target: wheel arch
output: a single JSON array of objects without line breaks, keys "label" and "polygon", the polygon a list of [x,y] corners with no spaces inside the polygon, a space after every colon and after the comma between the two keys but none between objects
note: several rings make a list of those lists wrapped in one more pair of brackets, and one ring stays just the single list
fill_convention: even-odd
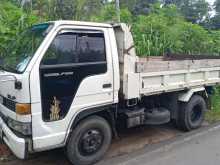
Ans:
[{"label": "wheel arch", "polygon": [[189,102],[193,95],[199,95],[203,97],[205,100],[207,104],[208,98],[208,94],[205,87],[199,87],[197,88],[193,88],[188,90],[184,92],[179,93],[178,97],[178,101],[183,102]]},{"label": "wheel arch", "polygon": [[115,124],[115,110],[117,105],[105,105],[100,107],[90,108],[83,110],[77,114],[78,115],[72,117],[72,119],[68,128],[67,134],[65,140],[65,144],[66,144],[69,138],[71,133],[78,124],[82,121],[88,118],[89,117],[94,116],[98,116],[103,118],[107,121],[111,128],[114,134],[115,134],[115,128],[114,130]]}]

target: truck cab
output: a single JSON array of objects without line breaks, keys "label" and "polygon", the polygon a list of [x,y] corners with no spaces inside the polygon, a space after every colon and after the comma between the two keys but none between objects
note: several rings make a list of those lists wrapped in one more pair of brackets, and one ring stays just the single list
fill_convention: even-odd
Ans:
[{"label": "truck cab", "polygon": [[[197,85],[190,85],[186,78],[181,76],[190,76],[191,72],[187,69],[182,72],[170,73],[170,77],[174,75],[173,81],[178,81],[178,86],[170,81],[166,82],[169,72],[161,72],[144,73],[144,64],[136,55],[132,35],[128,26],[121,24],[114,25],[98,23],[70,21],[55,21],[32,26],[20,35],[8,49],[7,56],[4,56],[0,70],[0,136],[18,158],[23,159],[27,158],[29,154],[61,147],[65,147],[70,161],[75,164],[91,164],[99,160],[106,152],[113,136],[117,136],[117,125],[124,125],[128,128],[146,124],[164,124],[174,119],[180,122],[185,131],[200,127],[206,108],[206,89],[203,82],[198,82],[200,74],[195,73],[192,78],[196,79]],[[187,118],[187,114],[180,114],[178,109],[188,109],[194,111],[187,106],[190,101],[197,105],[195,112],[195,123],[184,123],[183,117]],[[210,80],[205,82],[210,86],[220,82],[218,68],[206,70],[210,72]],[[184,104],[179,108],[179,101]],[[160,60],[161,65],[166,64]]]},{"label": "truck cab", "polygon": [[[2,131],[1,135],[17,157],[22,159],[26,157],[27,149],[35,152],[54,148],[65,145],[74,118],[82,111],[89,108],[113,104],[118,102],[119,78],[118,58],[116,45],[114,36],[114,32],[112,26],[105,24],[76,22],[72,21],[58,21],[37,25],[32,27],[25,32],[15,41],[15,45],[12,49],[9,56],[4,59],[3,68],[0,75],[1,79],[0,87],[1,91],[1,119]],[[20,88],[16,89],[16,83],[20,84]],[[12,55],[19,53],[18,58]],[[12,61],[13,57],[17,59]]]}]

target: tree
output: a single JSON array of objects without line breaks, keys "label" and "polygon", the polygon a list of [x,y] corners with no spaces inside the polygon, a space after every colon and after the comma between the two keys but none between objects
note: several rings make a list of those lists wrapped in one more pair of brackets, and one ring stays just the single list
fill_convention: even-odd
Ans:
[{"label": "tree", "polygon": [[220,0],[216,0],[214,4],[214,8],[216,13],[215,12],[214,18],[213,16],[210,20],[210,24],[209,28],[214,29],[220,29]]},{"label": "tree", "polygon": [[165,0],[164,3],[166,5],[175,4],[185,18],[189,21],[193,23],[197,23],[199,24],[203,22],[207,18],[208,18],[210,7],[209,8],[209,3],[205,0]]},{"label": "tree", "polygon": [[[89,20],[91,16],[98,13],[101,9],[104,4],[104,1],[102,0],[89,0],[91,1],[83,0],[47,0],[47,4],[46,5],[42,5],[41,8],[43,8],[43,6],[46,6],[44,10],[44,12],[48,17],[49,20],[61,19],[68,20]],[[38,9],[36,10],[41,10],[39,9]],[[44,1],[46,0],[42,0]]]},{"label": "tree", "polygon": [[159,1],[157,0],[137,0],[137,1],[134,7],[133,12],[135,15],[145,15],[150,13],[151,11],[151,5],[156,3]]},{"label": "tree", "polygon": [[2,0],[2,1],[0,4],[0,53],[4,52],[7,48],[7,46],[15,37],[18,34],[24,29],[29,26],[30,26],[35,23],[39,21],[38,20],[36,16],[29,14],[27,14],[15,5],[7,1]]},{"label": "tree", "polygon": [[216,12],[216,14],[220,14],[220,0],[215,0],[214,7],[214,8]]},{"label": "tree", "polygon": [[175,5],[179,7],[180,5],[181,7],[181,4],[185,1],[181,0],[164,0],[163,3],[165,5],[175,4]]},{"label": "tree", "polygon": [[158,7],[151,9],[153,12],[146,16],[138,16],[133,24],[132,29],[133,34],[135,42],[136,50],[138,55],[162,55],[168,52],[175,54],[209,54],[218,55],[220,54],[219,47],[220,38],[219,35],[220,33],[214,33],[211,35],[208,30],[199,25],[188,22],[182,17],[175,5],[170,5],[162,8]]},{"label": "tree", "polygon": [[138,0],[120,0],[120,7],[122,8],[126,8],[130,10],[131,11],[132,11]]},{"label": "tree", "polygon": [[[101,12],[97,15],[95,15],[91,17],[91,21],[102,22],[115,22],[119,21],[117,19],[117,15],[115,7],[116,6],[112,3],[110,3],[106,5],[101,9]],[[121,9],[120,13],[121,21],[122,22],[130,24],[132,24],[133,18],[133,16],[130,11],[126,8],[122,9]]]},{"label": "tree", "polygon": [[59,19],[72,20],[89,20],[91,16],[91,15],[98,14],[103,6],[110,2],[107,0],[56,0],[36,0],[38,1],[30,0],[8,0],[12,3],[20,7],[25,10],[25,12],[29,13],[33,13],[37,15],[40,18],[41,22],[48,20],[55,20]]},{"label": "tree", "polygon": [[151,5],[159,2],[159,0],[120,0],[120,6],[123,8],[128,8],[132,14],[137,15],[145,15],[150,13]]}]

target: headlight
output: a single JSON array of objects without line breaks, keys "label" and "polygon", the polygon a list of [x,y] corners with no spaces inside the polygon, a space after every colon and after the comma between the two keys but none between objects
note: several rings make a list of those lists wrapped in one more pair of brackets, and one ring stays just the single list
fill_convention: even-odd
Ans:
[{"label": "headlight", "polygon": [[16,121],[12,119],[8,119],[8,126],[12,129],[18,132],[23,134],[24,135],[30,135],[32,134],[31,123],[24,123]]}]

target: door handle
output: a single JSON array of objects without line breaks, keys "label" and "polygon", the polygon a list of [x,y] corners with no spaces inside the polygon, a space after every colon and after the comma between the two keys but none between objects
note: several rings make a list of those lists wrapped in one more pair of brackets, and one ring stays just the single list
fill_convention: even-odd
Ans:
[{"label": "door handle", "polygon": [[103,84],[103,88],[111,88],[112,86],[112,84],[110,83],[108,84]]}]

